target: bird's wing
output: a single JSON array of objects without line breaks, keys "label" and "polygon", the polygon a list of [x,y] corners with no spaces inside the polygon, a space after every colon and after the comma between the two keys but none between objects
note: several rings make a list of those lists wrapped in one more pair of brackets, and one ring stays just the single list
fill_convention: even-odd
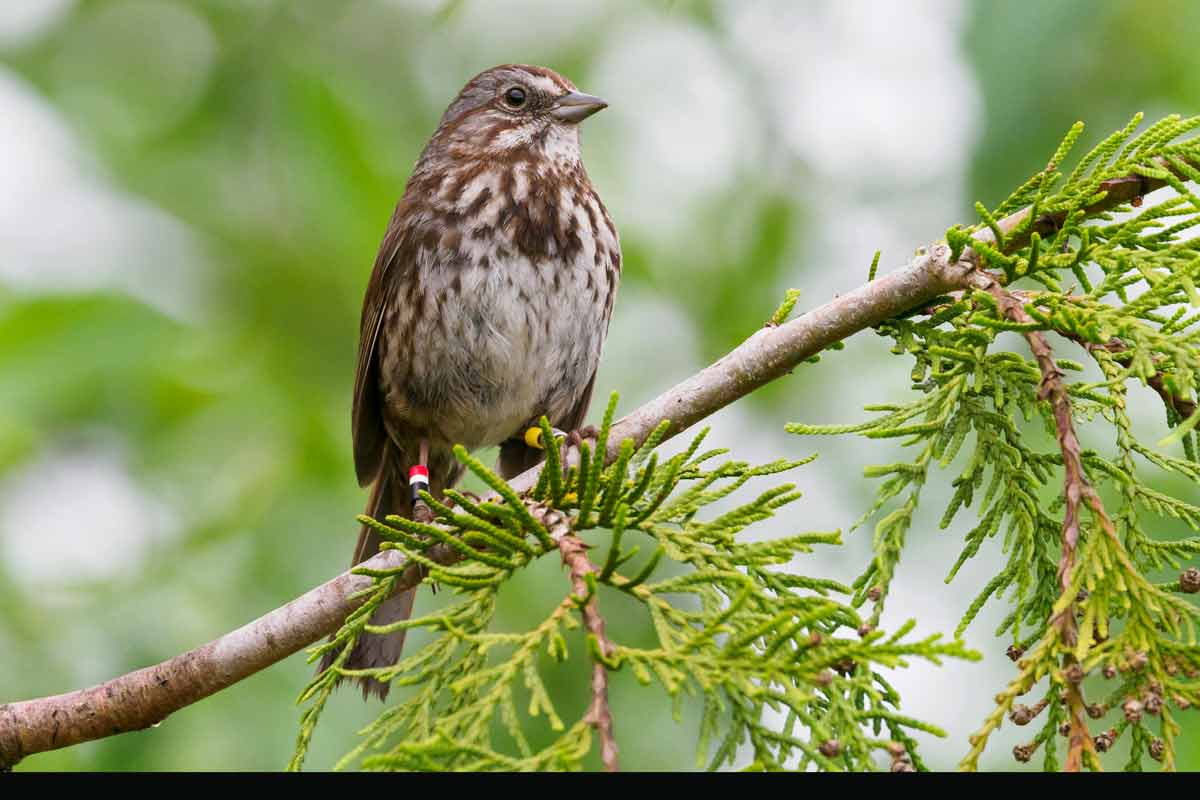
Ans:
[{"label": "bird's wing", "polygon": [[598,370],[594,370],[591,377],[575,405],[556,426],[567,432],[578,430],[582,427],[591,402],[596,376]]},{"label": "bird's wing", "polygon": [[381,406],[379,368],[379,340],[388,300],[394,295],[396,285],[411,268],[411,255],[404,246],[404,229],[400,222],[404,217],[407,203],[403,198],[394,212],[377,256],[364,298],[352,411],[352,428],[355,468],[359,484],[364,487],[374,481],[379,472],[388,435],[384,424]]}]

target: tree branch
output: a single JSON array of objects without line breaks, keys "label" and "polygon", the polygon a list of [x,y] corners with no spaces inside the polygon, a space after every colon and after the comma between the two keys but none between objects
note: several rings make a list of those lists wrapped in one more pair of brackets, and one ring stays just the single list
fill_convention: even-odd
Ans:
[{"label": "tree branch", "polygon": [[[1056,436],[1063,459],[1065,508],[1062,530],[1062,552],[1057,575],[1062,592],[1069,592],[1080,533],[1080,505],[1085,502],[1102,529],[1115,539],[1116,532],[1097,492],[1088,482],[1082,461],[1080,444],[1073,424],[1072,409],[1068,392],[1044,334],[1039,331],[1028,331],[1024,334],[1041,372],[1039,399],[1049,402],[1053,413]],[[1068,653],[1062,660],[1066,699],[1069,712],[1068,752],[1063,771],[1081,772],[1085,755],[1090,755],[1094,764],[1096,757],[1095,744],[1086,724],[1086,704],[1079,681],[1071,679],[1070,673],[1080,668],[1073,654]],[[971,276],[972,285],[988,292],[995,298],[1001,311],[1010,321],[1022,324],[1036,323],[1018,297],[1006,290],[986,272],[980,271]],[[1069,649],[1077,643],[1078,635],[1074,602],[1067,605],[1053,621],[1063,645]]]},{"label": "tree branch", "polygon": [[[337,630],[362,599],[348,599],[372,584],[370,576],[347,572],[235,631],[187,653],[89,689],[0,706],[0,769],[10,768],[26,756],[155,725],[170,714],[258,672]],[[956,264],[950,261],[951,247],[940,242],[899,270],[860,287],[784,324],[759,330],[723,358],[623,418],[612,427],[606,461],[614,459],[624,438],[641,444],[663,420],[670,421],[667,439],[791,370],[826,347],[967,284],[974,271],[967,250]],[[1105,183],[1106,196],[1086,210],[1090,215],[1110,209],[1163,186],[1164,182],[1135,175]],[[1012,235],[1032,213],[1027,208],[999,221],[1005,251],[1013,251],[1028,241],[1028,231]],[[406,562],[401,552],[388,549],[355,568],[372,571],[399,570]],[[517,492],[534,487],[541,469],[537,466],[509,482]],[[461,557],[441,543],[429,549],[429,557],[448,565]],[[1065,221],[1050,215],[1037,218],[1028,230],[1052,232]],[[396,584],[396,592],[419,584],[422,575],[412,566]],[[973,234],[978,241],[995,242],[989,229]]]},{"label": "tree branch", "polygon": [[[541,517],[556,540],[564,564],[568,566],[573,593],[579,608],[589,636],[595,639],[595,644],[605,659],[613,657],[614,648],[606,633],[604,620],[599,611],[593,586],[589,586],[587,576],[598,574],[598,570],[587,556],[588,545],[573,532],[565,515],[555,511],[549,511]],[[619,772],[618,750],[608,698],[608,669],[604,661],[592,654],[592,701],[583,719],[598,732],[601,743],[601,759],[608,772]],[[552,521],[551,514],[558,515]]]},{"label": "tree branch", "polygon": [[[950,263],[950,247],[938,243],[903,268],[875,280],[779,326],[761,328],[728,354],[615,423],[608,439],[607,463],[617,457],[623,439],[631,439],[639,446],[663,420],[671,423],[663,440],[672,437],[768,383],[787,374],[809,358],[833,344],[923,304],[960,286],[964,270]],[[519,493],[535,486],[541,470],[540,465],[509,481]],[[578,452],[572,448],[568,455],[575,460]]]},{"label": "tree branch", "polygon": [[[180,709],[224,689],[268,667],[337,630],[365,598],[349,599],[373,586],[372,576],[346,572],[246,625],[204,645],[151,667],[137,670],[94,687],[28,701],[0,705],[0,769],[9,769],[28,755],[151,727]],[[401,552],[387,549],[359,566],[375,571],[402,568],[406,559]],[[439,543],[428,550],[429,558],[448,565],[462,558],[453,549]],[[414,564],[397,581],[396,592],[415,586],[421,582],[421,572]]]}]

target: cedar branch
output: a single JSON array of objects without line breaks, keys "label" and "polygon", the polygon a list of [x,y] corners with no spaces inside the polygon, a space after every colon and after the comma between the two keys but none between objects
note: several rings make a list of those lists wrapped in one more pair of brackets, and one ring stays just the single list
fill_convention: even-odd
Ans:
[{"label": "cedar branch", "polygon": [[[1158,395],[1166,408],[1175,412],[1181,420],[1185,420],[1197,411],[1197,403],[1185,396],[1175,394],[1166,386],[1167,373],[1159,370],[1146,379],[1147,385]],[[1100,351],[1108,351],[1117,361],[1128,360],[1129,346],[1119,338],[1114,337],[1103,343],[1090,341],[1076,332],[1057,326],[1052,328],[1055,333],[1074,342],[1089,352],[1093,357],[1097,357]],[[1045,293],[1038,291],[1012,290],[1012,294],[1028,303],[1034,304],[1045,298]],[[968,293],[964,290],[957,290],[946,295],[951,299],[960,300]],[[930,315],[945,307],[944,303],[924,310]],[[1070,300],[1076,300],[1076,297],[1066,297]]]},{"label": "cedar branch", "polygon": [[[595,593],[589,586],[587,576],[597,574],[598,570],[587,556],[588,545],[573,532],[566,517],[559,512],[550,511],[544,515],[543,520],[556,540],[564,564],[568,566],[573,595],[577,601],[586,628],[605,658],[612,658],[614,648],[606,633],[604,620],[599,611]],[[601,743],[601,759],[608,772],[619,772],[618,748],[613,729],[613,720],[608,698],[608,668],[602,660],[593,656],[591,684],[592,700],[583,719],[598,732]],[[555,522],[562,532],[554,531]],[[549,519],[551,514],[556,515],[554,520]]]},{"label": "cedar branch", "polygon": [[[1071,400],[1045,336],[1041,331],[1028,331],[1024,334],[1042,375],[1038,396],[1052,407],[1056,436],[1063,459],[1065,508],[1062,529],[1062,552],[1057,575],[1062,592],[1070,592],[1074,563],[1080,535],[1080,512],[1082,503],[1086,503],[1094,518],[1104,531],[1115,539],[1115,530],[1098,494],[1088,481],[1082,461],[1081,448],[1073,423]],[[1068,752],[1063,771],[1077,772],[1082,771],[1084,756],[1090,754],[1092,763],[1096,763],[1095,745],[1086,724],[1086,704],[1079,682],[1067,679],[1064,684],[1069,715]],[[1035,322],[1019,298],[1002,287],[992,276],[981,270],[970,277],[973,285],[988,292],[995,298],[1002,313],[1012,322],[1030,324]],[[1078,635],[1074,603],[1069,603],[1053,621],[1063,645],[1069,649],[1076,644]],[[1065,673],[1078,666],[1076,658],[1069,653],[1063,657],[1062,668]]]}]

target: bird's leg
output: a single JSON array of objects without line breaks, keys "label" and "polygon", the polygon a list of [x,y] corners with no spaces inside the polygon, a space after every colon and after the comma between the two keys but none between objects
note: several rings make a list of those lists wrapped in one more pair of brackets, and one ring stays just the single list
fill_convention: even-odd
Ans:
[{"label": "bird's leg", "polygon": [[[428,439],[421,439],[419,445],[419,452],[418,463],[411,468],[409,474],[409,483],[412,502],[412,519],[417,522],[430,523],[434,522],[434,515],[428,504],[418,495],[421,490],[428,491],[430,486],[428,466],[429,452]],[[436,594],[438,590],[438,583],[430,583],[432,593]]]},{"label": "bird's leg", "polygon": [[432,522],[434,518],[432,511],[426,502],[419,495],[420,490],[429,490],[429,473],[428,469],[429,449],[428,439],[420,439],[418,463],[409,470],[409,482],[412,504],[412,517],[416,522],[428,523]]}]

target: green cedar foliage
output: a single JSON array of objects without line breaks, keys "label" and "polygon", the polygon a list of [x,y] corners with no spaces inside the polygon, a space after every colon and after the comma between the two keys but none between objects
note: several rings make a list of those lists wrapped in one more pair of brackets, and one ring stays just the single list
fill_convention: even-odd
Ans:
[{"label": "green cedar foliage", "polygon": [[[433,641],[392,668],[368,672],[412,692],[380,715],[341,764],[381,770],[518,770],[579,769],[596,738],[585,719],[563,719],[547,686],[546,667],[562,669],[571,648],[582,648],[609,671],[628,670],[650,691],[662,691],[678,704],[688,695],[702,696],[703,714],[697,741],[698,765],[718,768],[749,752],[753,768],[853,770],[922,767],[910,731],[940,731],[900,713],[898,695],[876,668],[904,666],[910,658],[976,657],[957,642],[910,638],[911,622],[890,635],[869,628],[843,598],[852,590],[834,581],[807,577],[784,567],[816,546],[840,544],[840,532],[801,533],[768,541],[743,541],[744,531],[800,497],[791,484],[775,485],[737,508],[709,517],[704,510],[746,485],[800,467],[812,458],[760,465],[722,459],[724,450],[701,451],[703,432],[680,454],[661,459],[656,449],[665,427],[636,450],[628,440],[611,466],[601,463],[617,398],[612,398],[595,451],[584,448],[580,465],[563,473],[553,446],[541,481],[528,498],[519,498],[481,462],[460,450],[458,458],[504,499],[483,504],[451,491],[453,508],[427,497],[438,518],[431,526],[392,516],[376,526],[389,545],[428,567],[428,580],[457,593],[457,603],[388,628],[425,628]],[[608,653],[580,623],[580,610],[590,597],[576,597],[564,579],[564,599],[539,625],[523,633],[491,632],[497,594],[512,575],[538,558],[559,556],[553,529],[542,522],[548,509],[564,512],[572,534],[609,530],[607,551],[587,580],[603,614],[606,597],[617,592],[635,600],[656,631],[654,647],[640,647],[617,641]],[[376,606],[387,597],[397,576],[380,573],[367,601],[317,654],[333,648],[342,655],[305,690],[306,710],[292,767],[299,769],[315,726],[339,675],[364,674],[339,667]],[[446,567],[424,555],[434,541],[456,547],[463,560]],[[555,733],[549,745],[535,750],[525,734],[531,719]],[[553,438],[543,419],[545,441]]]},{"label": "green cedar foliage", "polygon": [[[869,622],[878,619],[931,467],[956,470],[941,528],[972,507],[977,518],[946,581],[989,539],[1000,537],[1004,556],[967,610],[956,632],[960,636],[988,601],[1006,602],[1008,613],[995,633],[1008,639],[1017,673],[972,741],[961,767],[974,769],[989,737],[1005,716],[1024,725],[1045,711],[1039,733],[1013,753],[1024,762],[1042,747],[1045,769],[1058,769],[1068,744],[1058,729],[1069,720],[1069,694],[1082,682],[1091,740],[1083,749],[1084,766],[1099,767],[1098,755],[1126,735],[1131,744],[1127,769],[1140,770],[1146,756],[1173,766],[1178,712],[1200,702],[1200,653],[1196,641],[1197,605],[1184,595],[1200,589],[1200,573],[1179,570],[1200,550],[1200,537],[1170,535],[1168,519],[1200,532],[1197,388],[1200,377],[1200,245],[1200,204],[1193,187],[1200,177],[1199,119],[1164,118],[1135,136],[1141,117],[1103,141],[1065,175],[1061,167],[1083,128],[1076,124],[1046,167],[992,211],[978,205],[981,224],[973,230],[950,229],[946,241],[959,253],[970,245],[999,282],[1023,302],[1029,322],[1014,322],[989,292],[968,289],[877,328],[895,343],[891,352],[913,358],[913,401],[867,408],[878,415],[863,424],[836,426],[790,425],[793,434],[899,438],[915,455],[906,461],[867,468],[866,476],[882,480],[875,502],[859,523],[876,516],[873,561],[854,585],[853,607],[877,597]],[[1106,513],[1085,512],[1067,590],[1056,577],[1063,551],[1064,457],[1054,441],[1055,417],[1041,390],[1043,375],[1026,349],[1005,350],[1004,332],[1046,332],[1054,350],[1095,360],[1099,380],[1081,379],[1083,363],[1057,358],[1080,437],[1109,444],[1080,452],[1087,479],[1103,496]],[[1126,407],[1130,383],[1142,383],[1160,396],[1166,419],[1155,441],[1139,440]],[[1105,191],[1140,177],[1165,183],[1175,191],[1151,206],[1140,199],[1097,214]],[[997,220],[1027,205],[1033,208],[1023,226],[1005,233]],[[1074,614],[1079,632],[1074,643],[1052,621],[1061,613]],[[1045,237],[1032,227],[1037,220],[1056,219],[1057,231]],[[1151,481],[1179,487],[1180,497],[1155,488]],[[994,241],[979,242],[972,233],[989,229]],[[1015,702],[1033,691],[1032,708]]]}]

